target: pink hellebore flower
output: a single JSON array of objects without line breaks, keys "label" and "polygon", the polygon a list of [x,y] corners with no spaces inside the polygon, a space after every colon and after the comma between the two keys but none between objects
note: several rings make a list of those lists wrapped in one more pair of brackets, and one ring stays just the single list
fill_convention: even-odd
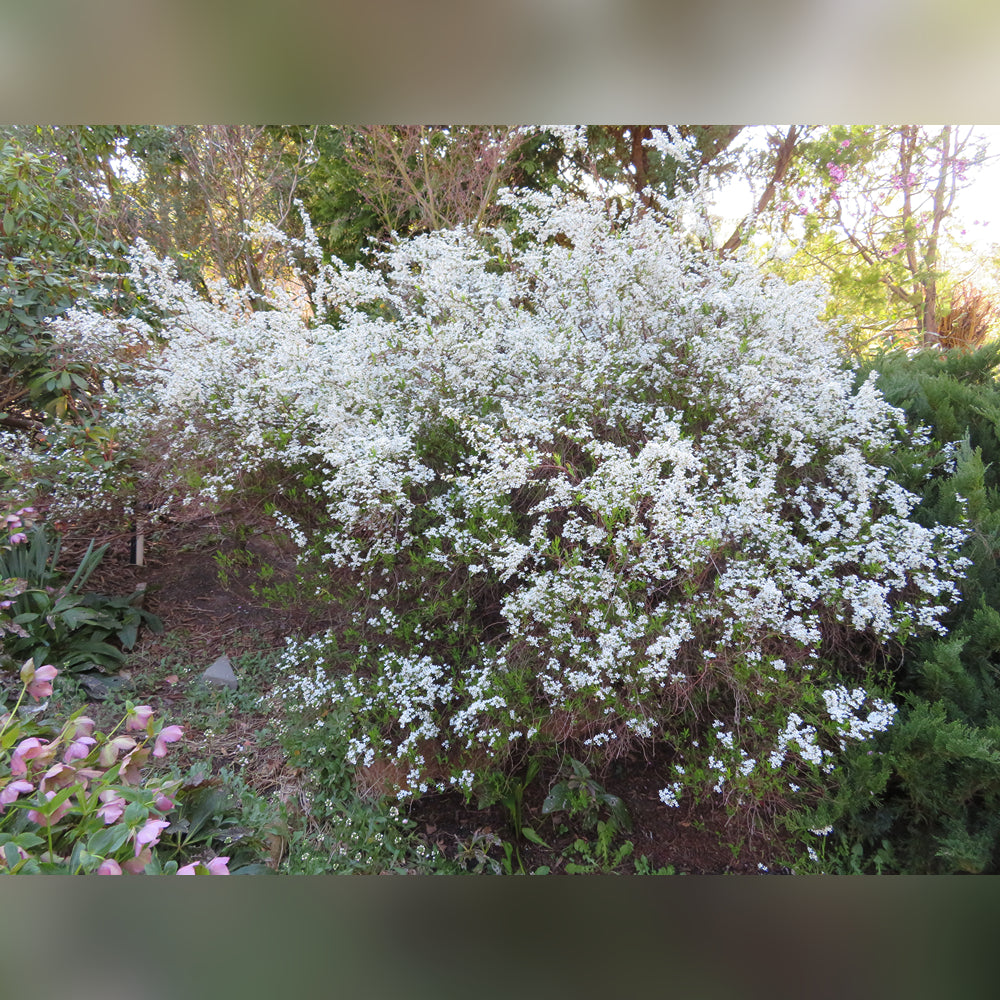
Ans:
[{"label": "pink hellebore flower", "polygon": [[69,763],[75,760],[86,758],[90,752],[90,747],[96,744],[96,740],[90,736],[81,736],[74,740],[67,748],[63,758],[64,762]]},{"label": "pink hellebore flower", "polygon": [[16,514],[7,514],[4,519],[4,525],[11,528],[20,528],[22,524],[20,517]]},{"label": "pink hellebore flower", "polygon": [[138,748],[132,750],[121,762],[119,769],[119,779],[128,785],[138,785],[141,778],[141,768],[146,764],[149,754],[149,750],[145,748]]},{"label": "pink hellebore flower", "polygon": [[164,813],[169,813],[176,805],[176,801],[163,792],[159,792],[154,802],[155,807],[160,811]]},{"label": "pink hellebore flower", "polygon": [[[31,810],[27,813],[29,819],[41,826],[48,826],[59,821],[71,808],[71,803],[68,798],[48,816],[36,810]],[[54,791],[45,791],[45,798],[50,801],[57,793]]]},{"label": "pink hellebore flower", "polygon": [[144,825],[135,835],[135,854],[137,858],[145,845],[153,846],[158,842],[160,833],[171,824],[165,820],[148,819]]},{"label": "pink hellebore flower", "polygon": [[36,673],[36,679],[26,687],[27,692],[32,699],[37,702],[43,697],[47,698],[51,696],[53,691],[51,680],[57,673],[54,667],[42,667]]},{"label": "pink hellebore flower", "polygon": [[30,782],[19,779],[10,782],[0,790],[0,811],[7,805],[16,800],[20,794],[32,791],[34,787]]},{"label": "pink hellebore flower", "polygon": [[149,721],[152,717],[153,711],[152,707],[148,705],[141,705],[135,707],[129,715],[126,724],[126,731],[140,731],[146,729]]},{"label": "pink hellebore flower", "polygon": [[225,857],[218,857],[207,863],[203,862],[193,862],[178,869],[176,875],[192,875],[196,874],[198,868],[205,868],[210,874],[217,875],[230,875],[227,866],[230,859]]},{"label": "pink hellebore flower", "polygon": [[100,751],[98,759],[101,766],[106,767],[113,765],[122,751],[132,751],[136,746],[136,742],[133,738],[125,736],[120,736],[114,738],[105,744]]},{"label": "pink hellebore flower", "polygon": [[146,865],[150,863],[152,859],[152,853],[150,848],[146,847],[134,858],[124,863],[122,866],[125,872],[132,874],[143,874]]},{"label": "pink hellebore flower", "polygon": [[75,768],[65,763],[57,763],[46,771],[39,784],[39,789],[45,793],[49,790],[67,787],[80,781],[80,776]]},{"label": "pink hellebore flower", "polygon": [[113,859],[105,859],[98,868],[96,873],[99,875],[122,875],[122,867]]},{"label": "pink hellebore flower", "polygon": [[183,731],[181,727],[176,725],[172,725],[166,727],[157,735],[153,751],[153,756],[160,758],[164,757],[167,751],[166,744],[180,740],[183,735]]},{"label": "pink hellebore flower", "polygon": [[25,686],[28,694],[37,702],[41,696],[47,697],[52,695],[51,681],[60,673],[53,665],[48,664],[35,668],[33,659],[29,659],[22,667],[20,673],[20,680]]},{"label": "pink hellebore flower", "polygon": [[9,542],[14,545],[25,543],[27,539],[26,533],[21,532],[10,535]]},{"label": "pink hellebore flower", "polygon": [[72,738],[75,739],[86,736],[88,737],[92,735],[95,727],[95,721],[86,716],[80,716],[73,721],[73,728]]},{"label": "pink hellebore flower", "polygon": [[114,823],[122,816],[127,804],[125,799],[112,790],[106,790],[99,793],[99,798],[103,805],[98,808],[97,815],[108,825]]},{"label": "pink hellebore flower", "polygon": [[14,777],[24,777],[27,773],[26,761],[39,757],[43,758],[51,755],[48,742],[32,737],[19,742],[12,755],[10,765],[11,772]]}]

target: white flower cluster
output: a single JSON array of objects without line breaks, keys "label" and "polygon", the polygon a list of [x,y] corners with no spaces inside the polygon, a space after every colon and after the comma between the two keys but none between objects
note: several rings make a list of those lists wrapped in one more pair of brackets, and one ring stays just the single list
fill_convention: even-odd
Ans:
[{"label": "white flower cluster", "polygon": [[[293,538],[329,565],[362,572],[385,597],[385,614],[367,614],[386,635],[385,648],[369,650],[366,670],[338,679],[319,674],[286,681],[285,697],[307,706],[338,697],[354,703],[351,758],[413,762],[412,792],[427,784],[422,750],[432,742],[458,753],[455,775],[465,770],[461,754],[501,758],[532,732],[613,754],[633,739],[654,736],[687,709],[691,693],[750,681],[740,697],[803,681],[832,627],[886,637],[913,627],[941,629],[941,614],[957,597],[959,532],[908,520],[916,499],[889,481],[878,457],[893,447],[898,416],[869,381],[856,393],[818,319],[817,289],[765,278],[747,261],[720,262],[651,211],[621,227],[595,204],[538,195],[509,202],[519,216],[518,232],[438,232],[403,241],[377,255],[374,268],[316,264],[316,310],[336,309],[336,322],[311,320],[274,292],[270,309],[251,311],[235,292],[206,303],[145,250],[137,252],[135,279],[162,313],[160,354],[147,357],[121,420],[135,434],[169,435],[177,459],[212,461],[207,487],[218,496],[252,469],[301,476],[322,530],[286,521]],[[470,594],[494,594],[493,647],[444,664],[421,639],[405,656],[391,588],[410,556]],[[847,738],[876,731],[882,717],[837,715],[857,708],[850,692],[831,703],[831,717]],[[808,728],[793,714],[772,755],[821,753]],[[59,326],[66,339],[78,331],[90,346],[115,343],[112,328],[77,314]],[[309,235],[299,249],[320,261]]]},{"label": "white flower cluster", "polygon": [[[774,773],[785,766],[795,776],[804,769],[828,775],[836,766],[835,752],[823,745],[825,735],[831,744],[845,750],[849,742],[863,741],[889,728],[897,712],[896,706],[882,699],[875,698],[862,688],[839,686],[819,692],[832,726],[807,723],[797,711],[789,712],[784,725],[776,734],[773,746],[766,758],[769,771]],[[757,772],[758,762],[741,744],[741,737],[736,731],[727,729],[722,721],[716,720],[709,732],[714,739],[717,750],[707,756],[707,771],[714,792],[721,793],[728,781],[748,779]],[[676,763],[673,768],[679,780],[660,791],[660,798],[667,806],[677,806],[685,783],[686,767]],[[752,717],[742,719],[744,732],[753,733]],[[793,792],[799,791],[800,785],[786,779],[784,783]]]},{"label": "white flower cluster", "polygon": [[659,791],[659,797],[663,804],[676,809],[680,804],[679,795],[683,787],[681,782],[674,782]]},{"label": "white flower cluster", "polygon": [[875,734],[887,730],[892,723],[897,712],[896,706],[881,699],[872,699],[871,708],[865,717],[858,715],[869,695],[862,687],[849,690],[842,685],[832,689],[823,691],[822,696],[826,706],[827,713],[836,725],[840,734],[839,743],[842,749],[846,747],[847,741],[857,741],[866,739]]}]

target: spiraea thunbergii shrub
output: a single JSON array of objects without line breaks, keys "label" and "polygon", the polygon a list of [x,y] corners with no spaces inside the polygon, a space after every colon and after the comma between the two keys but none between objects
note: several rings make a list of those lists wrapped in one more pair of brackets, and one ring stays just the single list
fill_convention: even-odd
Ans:
[{"label": "spiraea thunbergii shrub", "polygon": [[[933,629],[956,594],[955,530],[920,526],[907,518],[916,499],[888,480],[880,460],[894,444],[898,416],[869,382],[856,394],[819,322],[817,289],[765,279],[750,263],[719,260],[653,211],[622,224],[596,204],[537,197],[516,202],[517,231],[444,231],[412,238],[378,253],[371,268],[316,264],[314,305],[328,323],[308,319],[276,290],[267,309],[250,312],[234,293],[206,303],[146,253],[136,256],[136,277],[163,315],[157,347],[125,408],[134,434],[167,440],[172,461],[200,464],[202,490],[220,498],[256,473],[286,491],[276,516],[303,548],[317,593],[350,571],[357,606],[352,629],[288,645],[277,695],[296,725],[314,724],[329,734],[325,749],[370,785],[406,798],[431,789],[472,789],[533,757],[567,752],[595,766],[662,739],[677,753],[676,781],[660,794],[668,806],[687,792],[713,788],[734,800],[785,802],[834,779],[838,751],[890,725],[895,708],[875,695],[867,656],[884,638]],[[122,339],[98,318],[75,315],[65,325],[89,351]]]}]

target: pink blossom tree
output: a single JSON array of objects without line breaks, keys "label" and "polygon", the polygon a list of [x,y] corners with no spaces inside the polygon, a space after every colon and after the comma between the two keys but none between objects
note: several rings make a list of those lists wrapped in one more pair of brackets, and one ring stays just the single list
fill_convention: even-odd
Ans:
[{"label": "pink blossom tree", "polygon": [[939,344],[939,329],[948,283],[942,252],[956,200],[986,156],[985,146],[972,129],[949,124],[939,127],[900,125],[871,127],[831,127],[803,145],[788,178],[779,213],[782,229],[796,237],[799,267],[825,275],[837,300],[862,317],[860,324],[865,330],[931,346]]}]

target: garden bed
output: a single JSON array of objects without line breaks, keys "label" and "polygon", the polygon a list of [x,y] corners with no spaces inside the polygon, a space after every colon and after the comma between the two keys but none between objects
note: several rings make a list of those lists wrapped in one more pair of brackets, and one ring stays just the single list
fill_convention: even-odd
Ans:
[{"label": "garden bed", "polygon": [[[172,722],[183,725],[187,738],[175,750],[173,762],[183,768],[205,761],[214,774],[238,774],[250,791],[268,800],[284,802],[289,813],[307,824],[310,777],[289,761],[274,737],[272,722],[257,703],[272,687],[266,669],[240,670],[241,664],[267,665],[282,646],[285,637],[337,626],[337,608],[323,615],[293,607],[270,607],[260,596],[259,558],[270,558],[277,573],[290,577],[295,558],[261,531],[249,533],[250,541],[237,543],[215,523],[187,524],[164,528],[147,542],[145,566],[131,565],[128,538],[114,540],[92,583],[107,593],[129,593],[145,582],[147,589],[146,607],[163,620],[164,634],[144,632],[122,672],[131,699],[149,703]],[[716,803],[666,808],[657,794],[670,778],[671,759],[666,753],[648,759],[636,752],[618,761],[603,783],[607,791],[622,798],[633,825],[616,843],[631,841],[634,849],[610,870],[635,872],[637,859],[646,857],[639,870],[698,874],[755,873],[763,868],[780,871],[781,844],[763,835],[750,836]],[[440,855],[470,869],[492,870],[487,863],[476,864],[470,842],[512,841],[511,818],[501,805],[479,810],[458,794],[435,794],[420,799],[410,807],[411,835],[437,848]],[[563,829],[540,811],[554,775],[540,774],[525,791],[523,822],[535,830],[548,847],[521,839],[520,858],[525,870],[564,870],[566,864],[588,867],[588,859],[572,848],[578,836],[593,841],[593,831]],[[207,691],[200,681],[201,671],[223,651],[238,665],[241,687],[236,697]],[[98,716],[118,707],[88,701],[87,714]],[[486,853],[498,865],[505,859],[503,849],[495,842]],[[280,871],[283,852],[278,848],[269,863]],[[592,870],[608,870],[590,852]],[[220,570],[219,552],[224,554],[228,570]]]}]

